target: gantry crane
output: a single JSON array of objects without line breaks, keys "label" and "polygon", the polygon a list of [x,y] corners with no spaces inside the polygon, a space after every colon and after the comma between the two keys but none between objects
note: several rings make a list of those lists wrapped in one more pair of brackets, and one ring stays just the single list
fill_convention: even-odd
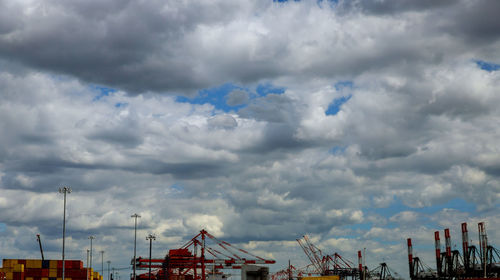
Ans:
[{"label": "gantry crane", "polygon": [[[171,249],[166,257],[161,259],[148,259],[139,257],[136,261],[137,267],[142,268],[149,268],[151,261],[151,267],[156,269],[153,273],[152,279],[159,280],[205,280],[207,274],[216,274],[218,269],[241,269],[243,265],[254,264],[272,264],[276,261],[269,259],[265,259],[249,252],[243,249],[238,248],[229,243],[216,238],[205,230],[201,230],[199,234],[194,237],[179,249]],[[209,246],[208,241],[214,245],[221,248],[216,249]]]},{"label": "gantry crane", "polygon": [[451,250],[451,240],[450,231],[447,227],[444,231],[445,239],[445,251],[441,253],[441,246],[440,242],[439,231],[434,232],[435,246],[436,270],[432,270],[427,266],[417,257],[413,257],[412,245],[410,237],[408,240],[408,256],[410,277],[412,280],[427,279],[461,279],[468,278],[497,279],[500,275],[500,251],[488,244],[488,241],[484,222],[478,223],[479,246],[479,250],[473,245],[469,245],[469,237],[466,223],[461,223],[462,235],[462,254],[457,250]]}]

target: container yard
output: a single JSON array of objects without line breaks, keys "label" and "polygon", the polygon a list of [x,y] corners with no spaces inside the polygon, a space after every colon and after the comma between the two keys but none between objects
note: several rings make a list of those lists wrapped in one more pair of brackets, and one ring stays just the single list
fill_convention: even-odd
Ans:
[{"label": "container yard", "polygon": [[[387,263],[383,262],[375,268],[370,269],[365,265],[364,254],[361,250],[357,251],[357,263],[353,262],[337,253],[327,254],[312,242],[307,235],[296,240],[310,264],[298,269],[290,263],[287,268],[271,274],[267,266],[276,262],[271,259],[265,259],[217,238],[204,229],[181,247],[176,249],[170,249],[164,258],[141,257],[133,258],[130,264],[134,269],[130,280],[223,280],[230,277],[223,272],[229,269],[240,271],[241,280],[365,280],[402,279],[406,278],[393,271]],[[434,232],[435,257],[435,269],[425,264],[423,260],[414,255],[412,238],[407,238],[408,256],[408,275],[411,280],[485,279],[492,280],[500,280],[500,251],[489,243],[484,222],[479,222],[478,227],[478,246],[471,244],[466,222],[461,224],[462,251],[451,249],[451,235],[449,227],[443,230],[445,245],[442,249],[439,230]],[[0,271],[0,280],[105,280],[99,273],[84,267],[83,262],[79,260],[65,260],[64,278],[63,276],[63,260],[44,260],[40,236],[37,237],[43,259],[4,259]],[[135,275],[136,269],[148,271]]]},{"label": "container yard", "polygon": [[[22,259],[3,259],[2,266],[0,269],[0,279],[7,280],[63,280],[63,261],[61,260]],[[103,277],[97,272],[83,267],[83,262],[79,260],[65,260],[65,280],[103,280]]]}]

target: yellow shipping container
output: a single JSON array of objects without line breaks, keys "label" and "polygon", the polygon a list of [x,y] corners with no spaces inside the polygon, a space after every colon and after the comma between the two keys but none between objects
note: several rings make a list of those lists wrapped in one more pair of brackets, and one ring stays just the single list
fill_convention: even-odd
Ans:
[{"label": "yellow shipping container", "polygon": [[24,264],[17,264],[13,266],[13,272],[24,272]]},{"label": "yellow shipping container", "polygon": [[33,277],[25,277],[25,280],[33,280]]},{"label": "yellow shipping container", "polygon": [[49,278],[47,277],[42,277],[41,280],[49,280]]},{"label": "yellow shipping container", "polygon": [[41,260],[31,259],[30,260],[26,260],[26,268],[42,268],[42,262]]},{"label": "yellow shipping container", "polygon": [[301,280],[338,280],[340,279],[338,275],[333,275],[329,276],[324,276],[308,277],[302,277]]},{"label": "yellow shipping container", "polygon": [[34,263],[34,268],[40,268],[41,270],[42,266],[42,261],[41,259],[39,260],[34,260],[33,265]]},{"label": "yellow shipping container", "polygon": [[18,264],[18,263],[17,259],[4,259],[3,262],[3,267],[6,268],[11,268],[15,265]]},{"label": "yellow shipping container", "polygon": [[[49,268],[52,269],[57,269],[57,260],[50,260],[49,263]],[[52,277],[51,275],[50,277]]]},{"label": "yellow shipping container", "polygon": [[49,277],[57,277],[57,268],[55,269],[49,269]]},{"label": "yellow shipping container", "polygon": [[6,280],[12,280],[13,278],[13,272],[7,272],[5,276],[6,276]]}]

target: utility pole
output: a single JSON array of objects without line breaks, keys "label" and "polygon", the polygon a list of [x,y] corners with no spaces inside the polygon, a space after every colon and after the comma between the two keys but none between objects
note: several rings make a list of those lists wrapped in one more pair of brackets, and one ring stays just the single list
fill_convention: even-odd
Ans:
[{"label": "utility pole", "polygon": [[87,251],[87,258],[86,267],[87,269],[86,272],[87,270],[86,275],[86,280],[90,279],[89,278],[89,254],[90,250],[89,249],[85,250]]},{"label": "utility pole", "polygon": [[90,241],[90,269],[92,269],[92,259],[93,257],[92,252],[93,254],[92,245],[92,240],[96,238],[95,237],[91,235],[91,236],[88,237],[88,238]]},{"label": "utility pole", "polygon": [[367,279],[366,278],[366,269],[365,264],[366,266],[365,258],[366,260],[366,248],[363,248],[363,280]]},{"label": "utility pole", "polygon": [[104,252],[106,251],[102,250],[100,251],[101,255],[101,271],[103,278],[104,276],[104,259],[103,261],[104,257]]},{"label": "utility pole", "polygon": [[[153,234],[149,234],[145,239],[150,241],[149,252],[149,280],[151,280],[151,266],[152,260],[151,262],[152,254],[152,241],[155,240],[156,240],[156,236]],[[215,264],[214,265],[215,267]]]},{"label": "utility pole", "polygon": [[107,265],[107,268],[108,280],[112,280],[110,278],[110,265],[111,261],[109,259],[107,262],[108,267]]},{"label": "utility pole", "polygon": [[62,193],[64,196],[64,201],[63,220],[63,236],[62,255],[62,280],[65,280],[65,233],[66,213],[66,195],[69,193],[71,193],[71,188],[67,187],[61,187],[63,188],[59,188],[59,193]]},{"label": "utility pole", "polygon": [[142,217],[136,213],[131,216],[131,217],[135,219],[134,234],[134,250],[133,267],[133,280],[136,280],[136,246],[137,228],[137,218],[138,218]]}]

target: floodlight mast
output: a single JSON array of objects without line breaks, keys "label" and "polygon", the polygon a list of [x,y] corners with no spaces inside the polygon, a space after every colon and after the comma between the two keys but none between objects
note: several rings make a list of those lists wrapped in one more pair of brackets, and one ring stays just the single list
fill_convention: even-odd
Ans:
[{"label": "floodlight mast", "polygon": [[138,214],[136,213],[130,216],[135,219],[134,234],[134,250],[133,267],[133,280],[136,280],[136,246],[137,228],[137,218],[138,218],[142,217]]},{"label": "floodlight mast", "polygon": [[151,270],[152,260],[151,262],[152,254],[152,241],[155,240],[156,240],[156,236],[153,234],[149,234],[146,238],[147,241],[148,239],[150,243],[149,250],[149,280],[151,280]]},{"label": "floodlight mast", "polygon": [[62,280],[65,280],[65,233],[66,213],[66,195],[69,193],[71,193],[71,189],[72,188],[64,186],[66,187],[59,188],[59,193],[61,193],[64,195],[64,199],[63,218],[63,237],[62,256]]}]

